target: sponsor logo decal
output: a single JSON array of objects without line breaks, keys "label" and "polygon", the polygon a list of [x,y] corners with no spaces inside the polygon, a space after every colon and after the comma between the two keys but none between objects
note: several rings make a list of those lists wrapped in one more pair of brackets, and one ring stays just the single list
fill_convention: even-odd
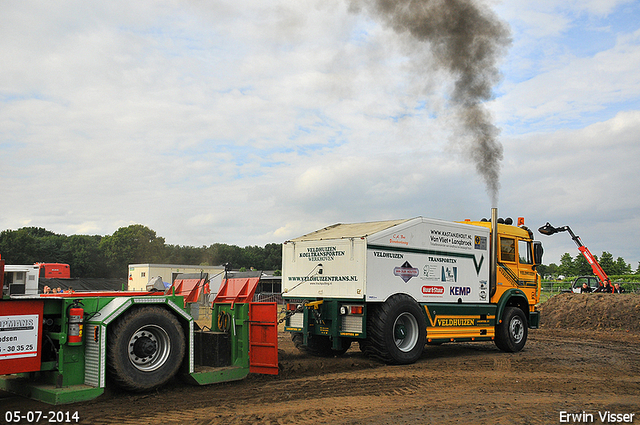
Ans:
[{"label": "sponsor logo decal", "polygon": [[358,276],[336,276],[322,275],[320,276],[289,276],[287,281],[294,282],[307,282],[311,285],[330,285],[334,282],[354,282],[358,281]]},{"label": "sponsor logo decal", "polygon": [[457,296],[466,296],[470,294],[471,292],[471,288],[469,287],[465,287],[454,286],[450,287],[450,295]]},{"label": "sponsor logo decal", "polygon": [[373,254],[375,257],[386,258],[399,259],[403,259],[405,255],[397,253],[387,252],[374,251]]},{"label": "sponsor logo decal", "polygon": [[333,261],[337,257],[341,257],[345,256],[345,251],[338,250],[336,246],[326,246],[324,247],[308,247],[306,251],[299,253],[299,258],[306,258],[312,262],[318,262]]},{"label": "sponsor logo decal", "polygon": [[432,245],[441,246],[452,247],[464,249],[470,249],[474,244],[474,239],[472,235],[460,232],[444,231],[437,229],[431,229],[430,236],[430,241]]},{"label": "sponsor logo decal", "polygon": [[479,295],[480,300],[486,300],[487,298],[487,290],[488,284],[487,286],[487,281],[483,280],[482,280],[480,281],[479,282],[479,286],[480,290]]},{"label": "sponsor logo decal", "polygon": [[436,319],[436,326],[447,327],[472,326],[475,326],[475,320],[470,318],[445,318],[441,319]]},{"label": "sponsor logo decal", "polygon": [[423,273],[421,277],[421,279],[426,280],[438,281],[439,279],[438,266],[429,264],[426,264],[423,268]]},{"label": "sponsor logo decal", "polygon": [[393,234],[389,241],[390,244],[397,244],[408,245],[408,242],[403,234]]},{"label": "sponsor logo decal", "polygon": [[475,236],[474,241],[474,248],[477,249],[482,250],[486,250],[487,248],[487,237],[481,236]]},{"label": "sponsor logo decal", "polygon": [[457,260],[454,258],[438,257],[428,256],[428,260],[431,262],[448,263],[457,263]]},{"label": "sponsor logo decal", "polygon": [[406,284],[411,278],[419,276],[419,269],[412,267],[408,261],[405,261],[403,265],[399,267],[394,267],[394,275],[400,277]]},{"label": "sponsor logo decal", "polygon": [[444,282],[451,282],[456,283],[457,281],[457,267],[443,266],[442,265],[441,277],[441,281]]},{"label": "sponsor logo decal", "polygon": [[446,289],[442,286],[426,286],[426,285],[422,287],[422,293],[428,295],[443,295]]},{"label": "sponsor logo decal", "polygon": [[18,319],[9,318],[0,320],[0,332],[10,331],[14,331],[33,330],[35,326],[33,319],[29,318],[23,319]]}]

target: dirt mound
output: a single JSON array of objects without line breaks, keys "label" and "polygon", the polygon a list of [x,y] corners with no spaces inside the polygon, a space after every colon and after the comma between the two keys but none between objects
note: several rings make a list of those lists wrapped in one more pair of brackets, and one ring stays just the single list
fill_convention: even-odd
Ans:
[{"label": "dirt mound", "polygon": [[552,297],[540,306],[542,327],[551,328],[566,328],[599,330],[612,329],[631,331],[640,331],[640,295],[636,294],[582,294],[564,293]]}]

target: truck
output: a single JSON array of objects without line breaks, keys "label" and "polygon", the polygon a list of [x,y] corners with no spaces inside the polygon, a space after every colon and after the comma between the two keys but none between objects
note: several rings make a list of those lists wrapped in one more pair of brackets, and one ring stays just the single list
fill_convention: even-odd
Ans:
[{"label": "truck", "polygon": [[10,294],[18,295],[23,294],[32,295],[38,292],[39,279],[44,278],[70,278],[70,270],[68,264],[56,263],[36,263],[32,265],[5,265],[3,276],[4,282],[2,289]]},{"label": "truck", "polygon": [[45,278],[49,279],[53,278],[66,279],[70,279],[71,277],[69,264],[61,263],[35,263],[40,269],[40,278]]},{"label": "truck", "polygon": [[33,265],[6,265],[3,269],[2,277],[3,281],[2,288],[4,293],[17,295],[24,294],[30,295],[38,293],[38,288],[40,273],[40,269],[39,265],[35,264]]},{"label": "truck", "polygon": [[333,225],[283,243],[283,298],[286,304],[285,328],[300,351],[319,356],[343,355],[355,341],[365,354],[389,364],[408,364],[417,361],[422,355],[425,345],[464,341],[493,341],[499,349],[508,352],[519,352],[525,345],[529,329],[538,329],[540,318],[536,305],[540,297],[541,281],[536,268],[542,261],[543,249],[520,217],[516,226],[511,219],[499,219],[494,207],[490,220],[451,222],[420,217],[409,219]]},{"label": "truck", "polygon": [[[275,303],[252,302],[259,278],[226,278],[210,306],[211,319],[208,325],[199,325],[191,314],[192,307],[198,306],[198,295],[206,282],[183,279],[167,290],[154,288],[138,292],[116,291],[72,292],[48,294],[39,293],[27,279],[25,290],[16,295],[7,284],[0,300],[0,389],[55,405],[90,400],[103,394],[108,383],[132,391],[149,391],[166,384],[174,378],[181,378],[197,386],[242,379],[250,373],[278,374],[277,329],[277,308]],[[0,286],[4,288],[5,261],[0,258]]]}]

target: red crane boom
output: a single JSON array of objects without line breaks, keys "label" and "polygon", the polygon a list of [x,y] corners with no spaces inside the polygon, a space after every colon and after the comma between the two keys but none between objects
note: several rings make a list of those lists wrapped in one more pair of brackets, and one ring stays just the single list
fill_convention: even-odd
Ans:
[{"label": "red crane boom", "polygon": [[607,283],[611,283],[609,278],[596,259],[589,250],[582,242],[579,236],[575,235],[569,226],[557,227],[552,226],[548,221],[546,224],[538,229],[539,232],[546,235],[552,235],[559,232],[566,231],[571,235],[571,237],[577,245],[580,252],[586,259],[592,268],[594,274],[599,277],[603,285]]}]

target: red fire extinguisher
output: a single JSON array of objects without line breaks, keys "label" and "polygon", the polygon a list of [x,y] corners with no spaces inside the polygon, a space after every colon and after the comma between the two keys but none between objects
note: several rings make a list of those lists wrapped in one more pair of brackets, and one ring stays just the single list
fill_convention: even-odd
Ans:
[{"label": "red fire extinguisher", "polygon": [[83,326],[84,310],[81,306],[81,303],[77,300],[75,300],[73,305],[68,309],[68,336],[67,341],[68,345],[82,345],[83,330]]}]

